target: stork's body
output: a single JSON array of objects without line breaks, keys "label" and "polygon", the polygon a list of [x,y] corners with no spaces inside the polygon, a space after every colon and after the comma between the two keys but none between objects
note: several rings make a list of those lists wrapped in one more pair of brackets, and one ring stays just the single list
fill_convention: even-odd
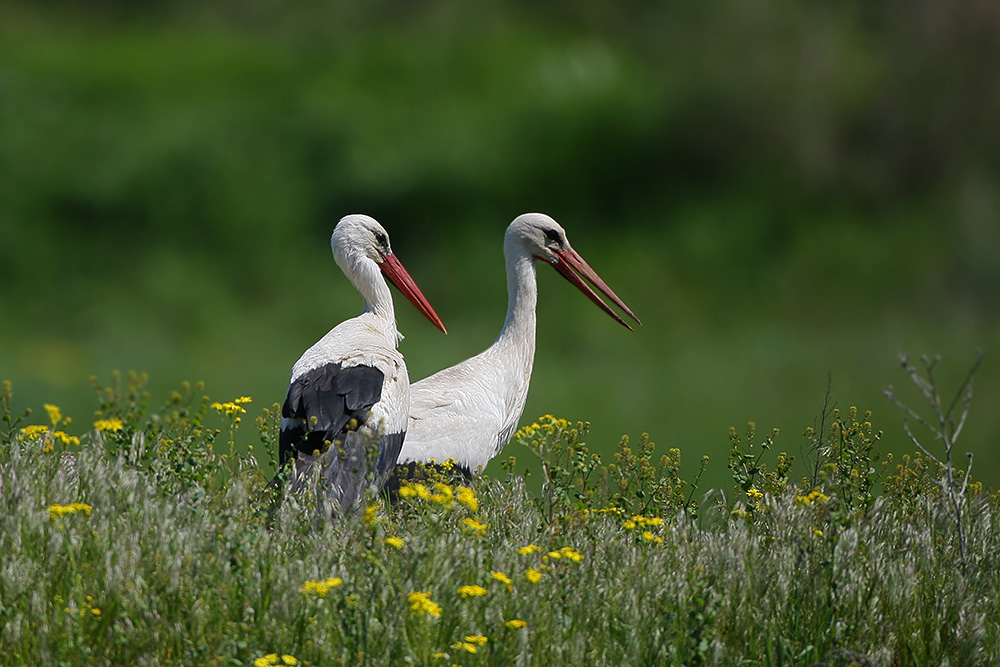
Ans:
[{"label": "stork's body", "polygon": [[302,355],[293,367],[286,400],[283,406],[279,446],[281,463],[294,458],[294,488],[301,487],[314,463],[321,466],[321,488],[336,511],[345,512],[353,505],[367,486],[381,487],[393,468],[406,432],[409,397],[409,379],[403,358],[396,348],[401,337],[397,329],[391,293],[381,274],[385,274],[435,325],[444,330],[439,318],[391,251],[386,232],[374,219],[353,214],[339,221],[331,240],[335,260],[365,300],[362,315],[340,323]]},{"label": "stork's body", "polygon": [[540,214],[525,214],[515,219],[506,232],[504,246],[508,292],[508,307],[503,329],[493,345],[478,355],[417,382],[410,387],[410,417],[407,435],[398,460],[400,464],[432,460],[443,462],[451,458],[468,473],[479,471],[505,446],[516,430],[525,405],[531,376],[535,346],[537,289],[536,260],[548,262],[604,310],[626,327],[631,328],[586,285],[574,271],[578,271],[638,322],[630,310],[570,246],[564,230],[550,217]]}]

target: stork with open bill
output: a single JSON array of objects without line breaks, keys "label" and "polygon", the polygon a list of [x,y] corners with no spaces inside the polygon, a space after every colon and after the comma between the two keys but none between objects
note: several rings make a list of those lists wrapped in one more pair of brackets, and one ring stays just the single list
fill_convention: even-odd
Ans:
[{"label": "stork with open bill", "polygon": [[409,427],[398,461],[399,466],[411,467],[418,462],[453,460],[467,475],[482,469],[512,437],[524,408],[531,376],[535,346],[537,289],[536,262],[548,263],[616,321],[632,331],[631,326],[603,300],[598,291],[637,323],[642,324],[631,310],[571,246],[562,227],[546,214],[531,213],[518,216],[507,229],[504,244],[509,302],[503,328],[493,345],[480,354],[411,385]]}]

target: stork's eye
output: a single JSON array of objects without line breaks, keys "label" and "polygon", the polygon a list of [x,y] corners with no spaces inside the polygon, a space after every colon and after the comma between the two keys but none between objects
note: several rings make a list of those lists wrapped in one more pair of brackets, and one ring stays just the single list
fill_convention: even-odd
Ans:
[{"label": "stork's eye", "polygon": [[552,229],[546,229],[545,232],[546,238],[548,242],[557,243],[561,243],[561,238],[559,234],[556,230]]},{"label": "stork's eye", "polygon": [[384,233],[380,232],[375,232],[375,238],[378,245],[382,247],[386,247],[388,243],[387,237]]}]

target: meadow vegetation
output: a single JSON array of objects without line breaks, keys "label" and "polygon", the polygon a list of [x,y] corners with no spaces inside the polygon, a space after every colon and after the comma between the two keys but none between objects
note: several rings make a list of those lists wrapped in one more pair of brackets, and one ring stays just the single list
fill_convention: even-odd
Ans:
[{"label": "meadow vegetation", "polygon": [[[700,489],[701,472],[723,463],[703,458],[693,479],[682,478],[679,449],[660,454],[646,436],[623,438],[614,457],[603,457],[586,447],[588,425],[547,415],[519,430],[499,474],[456,483],[444,470],[404,485],[394,503],[372,495],[352,518],[329,520],[309,495],[266,498],[264,466],[273,465],[279,406],[257,407],[249,396],[214,403],[199,385],[185,384],[155,404],[143,376],[132,374],[103,386],[94,379],[94,417],[72,419],[52,404],[40,416],[18,405],[11,383],[3,384],[0,435],[0,662],[7,664],[111,664],[320,665],[343,664],[630,664],[867,665],[990,664],[1000,656],[1000,496],[973,480],[944,453],[914,432],[915,454],[878,452],[881,434],[866,411],[829,409],[804,433],[811,461],[802,479],[791,478],[791,457],[777,450],[777,429],[762,438],[754,425],[730,433],[729,486]],[[955,436],[958,418],[943,401],[946,428]],[[964,384],[951,405],[969,407]],[[929,413],[914,405],[909,416]]]}]

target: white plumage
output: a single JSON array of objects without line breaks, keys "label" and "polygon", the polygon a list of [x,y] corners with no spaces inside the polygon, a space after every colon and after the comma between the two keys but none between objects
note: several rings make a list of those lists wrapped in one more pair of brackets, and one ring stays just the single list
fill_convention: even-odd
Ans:
[{"label": "white plumage", "polygon": [[310,468],[317,462],[322,466],[321,487],[327,496],[342,513],[354,504],[368,485],[380,488],[392,469],[406,430],[409,399],[409,381],[403,357],[395,348],[402,337],[397,330],[391,294],[382,274],[389,278],[424,315],[444,331],[442,323],[391,250],[385,230],[372,218],[361,215],[348,215],[338,223],[330,240],[335,260],[363,298],[365,308],[360,316],[341,322],[303,354],[293,367],[287,397],[281,412],[280,455],[282,463],[293,457],[295,487],[301,486]]},{"label": "white plumage", "polygon": [[478,355],[417,382],[410,387],[410,417],[406,437],[398,460],[399,464],[432,460],[443,462],[451,458],[468,473],[480,471],[509,441],[516,429],[524,408],[530,382],[535,346],[537,288],[535,262],[539,259],[550,264],[599,306],[627,328],[631,329],[574,271],[583,276],[634,319],[640,321],[570,245],[563,228],[550,217],[538,212],[518,216],[506,230],[504,245],[509,302],[503,329],[493,345]]}]

